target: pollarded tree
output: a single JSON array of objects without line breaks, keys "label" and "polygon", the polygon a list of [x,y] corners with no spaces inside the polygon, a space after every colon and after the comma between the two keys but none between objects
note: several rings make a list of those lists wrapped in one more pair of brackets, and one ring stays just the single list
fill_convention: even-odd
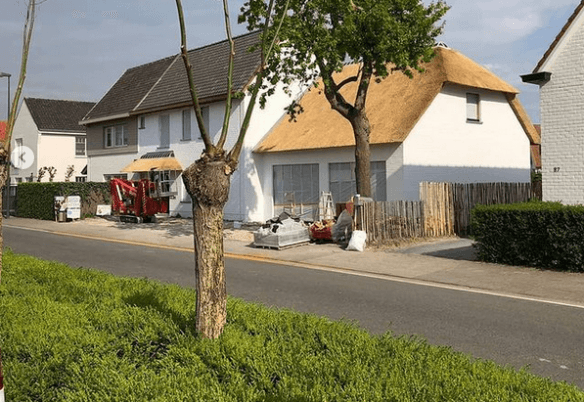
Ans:
[{"label": "pollarded tree", "polygon": [[[436,37],[442,32],[443,26],[437,24],[450,7],[439,1],[426,6],[421,0],[291,0],[287,2],[277,2],[276,9],[279,14],[286,8],[288,15],[279,33],[275,56],[269,65],[266,74],[271,83],[283,82],[288,84],[295,80],[305,83],[323,83],[325,96],[333,109],[350,122],[355,137],[355,166],[357,193],[371,197],[370,166],[370,146],[369,141],[371,129],[366,110],[367,93],[372,80],[382,79],[395,72],[400,72],[412,77],[412,70],[423,71],[421,63],[430,61],[434,55],[433,48]],[[258,29],[269,8],[264,0],[249,0],[241,9],[240,22],[246,21],[250,30]],[[340,82],[334,81],[333,74],[342,70],[344,62],[349,60],[360,63],[359,73]],[[352,82],[358,82],[355,100],[346,99],[340,92],[343,87]],[[293,116],[302,111],[293,103],[288,110]]]},{"label": "pollarded tree", "polygon": [[[36,10],[39,4],[45,1],[28,0],[27,5],[27,12],[24,25],[23,36],[23,42],[21,58],[20,72],[16,90],[10,109],[6,130],[5,137],[0,147],[0,194],[5,189],[10,166],[11,146],[11,140],[18,107],[26,76],[29,51],[32,38]],[[0,212],[0,278],[1,280],[2,262],[3,238],[2,230],[3,218]],[[0,197],[0,211],[2,211],[2,197]]]},{"label": "pollarded tree", "polygon": [[196,329],[202,337],[214,339],[222,333],[226,320],[226,302],[227,298],[224,262],[223,233],[223,211],[229,195],[231,176],[237,168],[244,140],[257,99],[263,84],[266,62],[273,56],[275,48],[275,39],[286,15],[282,11],[288,8],[285,0],[278,15],[274,6],[275,0],[270,0],[263,16],[257,20],[257,25],[262,31],[259,45],[260,57],[260,65],[256,72],[254,83],[250,86],[250,99],[236,143],[230,151],[225,149],[231,113],[233,96],[232,81],[234,62],[234,44],[231,33],[227,0],[223,0],[226,32],[230,48],[228,63],[228,85],[223,126],[217,142],[214,143],[205,126],[194,80],[192,68],[188,58],[185,24],[181,0],[176,0],[181,32],[181,54],[187,73],[191,96],[197,122],[205,147],[202,156],[182,172],[183,182],[192,200],[194,232],[195,271],[196,277]]}]

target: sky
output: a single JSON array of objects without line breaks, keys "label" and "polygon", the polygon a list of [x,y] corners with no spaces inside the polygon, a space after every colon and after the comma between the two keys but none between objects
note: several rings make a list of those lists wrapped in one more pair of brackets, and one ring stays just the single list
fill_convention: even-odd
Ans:
[{"label": "sky", "polygon": [[[171,0],[47,0],[38,7],[29,59],[28,70],[22,96],[97,102],[110,88],[126,69],[179,53],[180,37],[175,1]],[[444,19],[444,33],[438,39],[488,68],[520,91],[520,99],[535,124],[540,122],[538,86],[521,82],[520,75],[530,73],[578,5],[579,0],[447,0],[447,4],[451,7]],[[11,95],[15,93],[19,72],[22,43],[22,32],[26,14],[26,0],[2,0],[0,7],[0,72],[10,73]],[[221,1],[215,0],[183,0],[186,17],[189,49],[226,39]],[[245,33],[247,28],[236,23],[238,12],[244,1],[229,1],[234,36]],[[0,78],[0,121],[7,118],[7,78]]]}]

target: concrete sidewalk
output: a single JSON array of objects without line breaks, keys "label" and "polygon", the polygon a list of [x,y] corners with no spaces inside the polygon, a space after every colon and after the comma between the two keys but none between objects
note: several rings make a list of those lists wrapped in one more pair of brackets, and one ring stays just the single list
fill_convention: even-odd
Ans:
[{"label": "concrete sidewalk", "polygon": [[[303,267],[379,277],[392,280],[473,291],[512,297],[526,298],[584,307],[584,274],[547,271],[470,261],[449,259],[431,256],[381,250],[367,250],[363,253],[346,251],[334,244],[306,244],[283,250],[258,249],[251,246],[251,233],[243,231],[226,230],[225,251],[228,257],[264,260]],[[186,221],[171,221],[158,224],[132,224],[109,221],[101,218],[65,223],[11,217],[3,222],[5,227],[44,231],[64,235],[169,248],[191,252],[193,247],[192,223]]]}]

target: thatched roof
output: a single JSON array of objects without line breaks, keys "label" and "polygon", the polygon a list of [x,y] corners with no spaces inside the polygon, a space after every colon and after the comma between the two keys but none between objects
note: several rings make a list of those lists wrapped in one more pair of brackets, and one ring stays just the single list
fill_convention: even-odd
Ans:
[{"label": "thatched roof", "polygon": [[[436,57],[429,63],[424,66],[425,73],[414,72],[413,80],[398,72],[392,74],[379,82],[372,81],[367,97],[366,111],[372,127],[370,144],[400,143],[404,141],[420,118],[446,83],[502,92],[514,99],[518,91],[488,70],[455,50],[435,47]],[[297,122],[291,122],[286,115],[272,130],[255,150],[260,153],[291,151],[354,146],[353,131],[348,121],[331,108],[322,91],[313,88],[302,97],[300,103],[305,111],[297,117]],[[517,117],[521,121],[528,136],[537,135],[518,100],[513,100]],[[353,63],[334,76],[336,83],[357,73],[359,66]],[[358,83],[351,83],[342,88],[341,93],[350,103],[354,100]]]}]

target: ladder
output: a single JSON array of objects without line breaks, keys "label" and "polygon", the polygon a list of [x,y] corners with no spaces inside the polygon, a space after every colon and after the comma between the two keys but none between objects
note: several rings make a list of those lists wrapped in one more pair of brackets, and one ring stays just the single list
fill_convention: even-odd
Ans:
[{"label": "ladder", "polygon": [[335,215],[335,210],[332,196],[331,192],[326,192],[322,191],[319,201],[319,209],[318,220],[333,219]]}]

